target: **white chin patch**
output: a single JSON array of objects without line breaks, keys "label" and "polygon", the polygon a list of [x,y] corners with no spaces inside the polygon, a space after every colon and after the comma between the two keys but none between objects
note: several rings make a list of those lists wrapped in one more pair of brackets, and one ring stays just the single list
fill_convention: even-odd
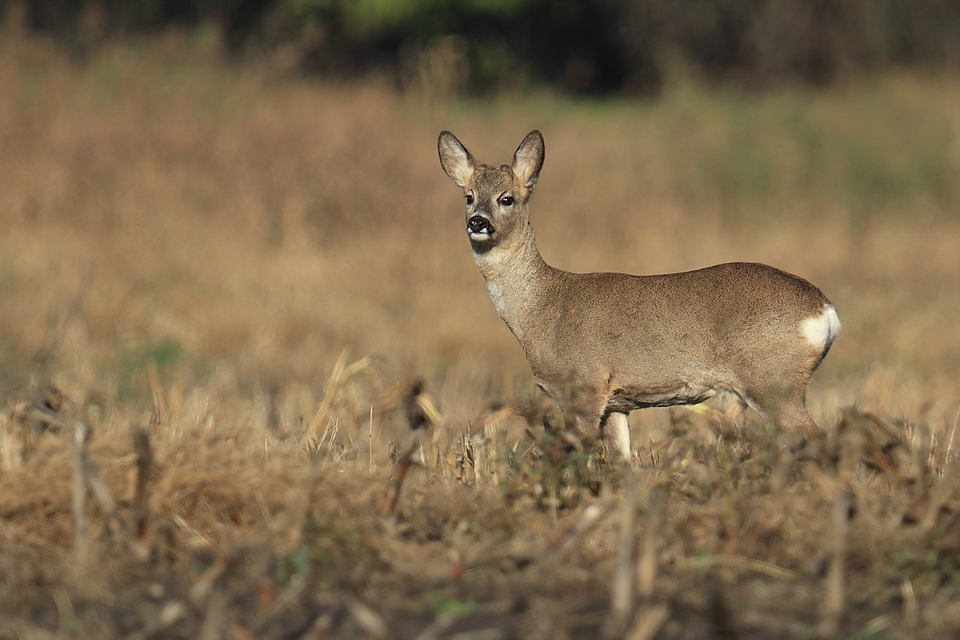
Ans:
[{"label": "white chin patch", "polygon": [[839,332],[841,325],[837,312],[833,305],[827,305],[821,314],[804,319],[800,326],[801,332],[808,341],[815,347],[821,350],[829,347],[835,340]]},{"label": "white chin patch", "polygon": [[491,239],[491,234],[485,233],[469,232],[468,234],[470,239],[473,241],[487,241]]}]

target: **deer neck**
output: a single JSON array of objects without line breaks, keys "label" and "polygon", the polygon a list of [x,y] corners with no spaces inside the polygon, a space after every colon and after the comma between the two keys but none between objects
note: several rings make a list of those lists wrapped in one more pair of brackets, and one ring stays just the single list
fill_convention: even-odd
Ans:
[{"label": "deer neck", "polygon": [[525,224],[506,241],[497,246],[485,251],[474,250],[475,260],[484,278],[491,298],[501,319],[522,344],[535,312],[540,306],[540,301],[548,296],[547,292],[556,270],[545,263],[537,247],[532,228],[529,223]]}]

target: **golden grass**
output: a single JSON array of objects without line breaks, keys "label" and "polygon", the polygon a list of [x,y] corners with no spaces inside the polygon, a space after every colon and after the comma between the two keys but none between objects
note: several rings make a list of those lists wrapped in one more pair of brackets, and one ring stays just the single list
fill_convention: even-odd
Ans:
[{"label": "golden grass", "polygon": [[[953,78],[885,77],[816,94],[790,90],[759,97],[710,92],[680,80],[657,102],[576,103],[539,95],[435,104],[376,85],[334,86],[294,77],[267,63],[237,68],[220,62],[208,39],[173,33],[155,41],[111,47],[79,67],[42,42],[5,31],[0,51],[0,385],[8,400],[0,438],[0,637],[520,637],[837,637],[953,637],[960,628],[955,447],[960,393],[960,189],[960,82]],[[671,271],[729,260],[765,261],[810,278],[837,304],[845,329],[809,389],[810,411],[830,436],[815,449],[798,453],[753,419],[732,426],[710,408],[635,412],[636,469],[624,473],[592,450],[561,456],[539,426],[540,407],[519,348],[497,318],[469,255],[457,191],[438,167],[435,135],[451,128],[481,160],[503,162],[529,128],[546,134],[547,161],[532,207],[540,245],[548,262],[572,270]],[[88,533],[77,542],[72,500],[86,491],[72,477],[76,421],[93,427],[89,456],[115,500],[121,530],[110,533],[101,503],[87,498]],[[420,375],[442,419],[419,442],[411,440],[401,409],[409,381]],[[130,426],[147,430],[152,457],[144,531],[136,532],[136,458]],[[408,474],[392,514],[382,515],[396,459],[406,448],[424,457]],[[42,411],[47,383],[66,396],[54,419]]]}]

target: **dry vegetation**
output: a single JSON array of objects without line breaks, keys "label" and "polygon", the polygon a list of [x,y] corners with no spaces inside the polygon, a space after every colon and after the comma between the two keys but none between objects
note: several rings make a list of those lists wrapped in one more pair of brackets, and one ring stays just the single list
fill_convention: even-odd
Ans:
[{"label": "dry vegetation", "polygon": [[[0,638],[374,638],[761,637],[950,638],[960,632],[960,507],[955,437],[960,403],[960,85],[956,78],[887,77],[821,93],[786,91],[760,96],[708,92],[681,78],[658,101],[577,103],[537,95],[435,105],[376,85],[330,87],[284,75],[282,60],[237,69],[219,61],[211,39],[173,34],[161,40],[109,48],[80,68],[42,42],[5,31],[0,40],[0,382],[7,404],[0,427]],[[538,424],[542,409],[517,346],[495,316],[464,239],[459,196],[437,165],[436,133],[451,128],[480,158],[503,161],[534,126],[546,133],[547,160],[532,210],[545,259],[571,270],[670,271],[735,259],[765,261],[810,278],[837,304],[845,328],[809,390],[811,412],[829,434],[823,444],[798,452],[752,418],[730,425],[710,407],[634,413],[635,466],[625,472],[591,449],[562,456]],[[434,408],[433,426],[411,435],[404,415]],[[88,446],[75,440],[76,424],[93,430]],[[408,470],[396,504],[391,477]],[[408,393],[416,376],[425,378],[426,395]]]}]

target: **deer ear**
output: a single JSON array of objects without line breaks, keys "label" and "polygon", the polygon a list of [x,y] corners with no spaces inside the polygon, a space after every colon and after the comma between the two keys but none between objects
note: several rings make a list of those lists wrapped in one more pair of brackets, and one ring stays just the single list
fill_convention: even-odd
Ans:
[{"label": "deer ear", "polygon": [[527,135],[516,151],[514,156],[513,171],[523,186],[532,191],[536,183],[543,164],[545,153],[544,141],[540,131],[534,130]]},{"label": "deer ear", "polygon": [[438,140],[438,149],[441,165],[448,176],[461,187],[465,187],[475,169],[475,163],[472,156],[454,135],[448,131],[442,131]]}]

